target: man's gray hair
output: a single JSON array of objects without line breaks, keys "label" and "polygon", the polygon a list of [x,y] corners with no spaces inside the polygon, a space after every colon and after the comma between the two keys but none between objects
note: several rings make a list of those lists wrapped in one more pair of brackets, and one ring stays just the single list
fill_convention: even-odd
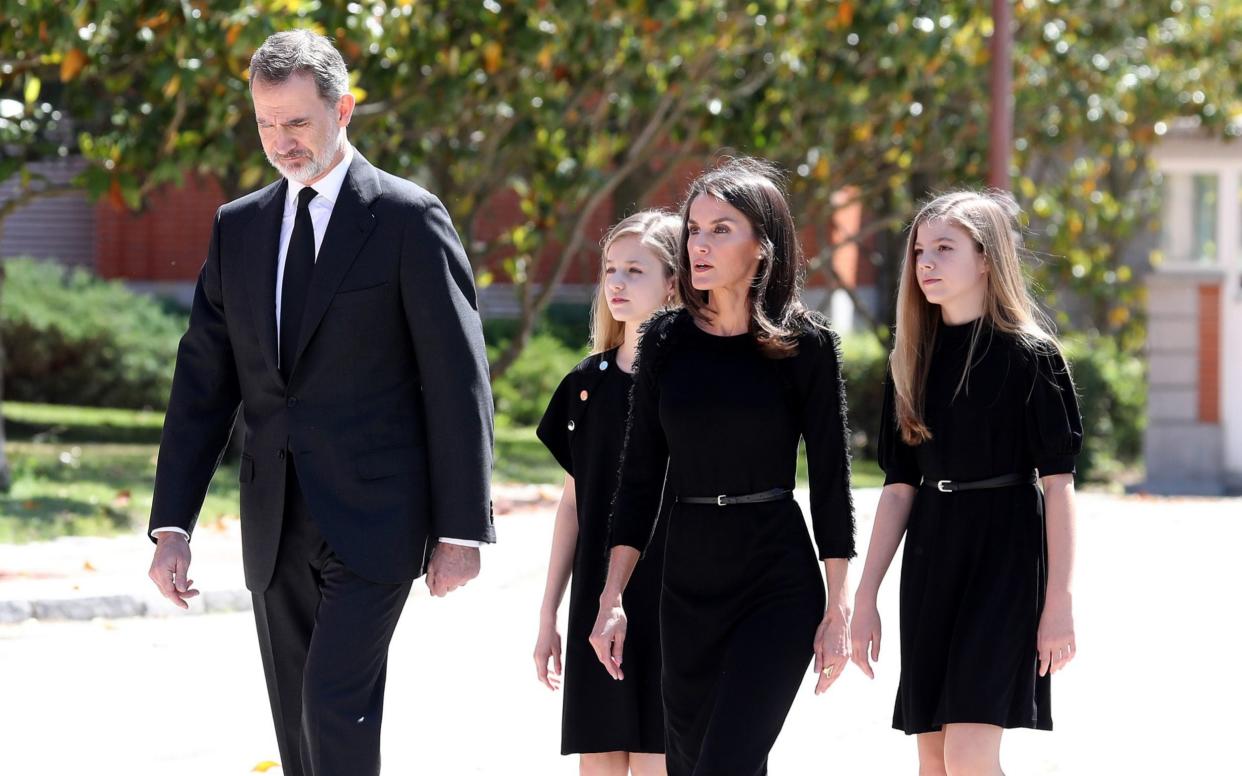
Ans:
[{"label": "man's gray hair", "polygon": [[334,106],[342,95],[349,90],[349,75],[343,58],[328,38],[306,29],[296,29],[270,35],[253,55],[250,62],[250,81],[260,80],[267,84],[281,84],[297,73],[307,73],[314,78],[319,96],[330,106]]}]

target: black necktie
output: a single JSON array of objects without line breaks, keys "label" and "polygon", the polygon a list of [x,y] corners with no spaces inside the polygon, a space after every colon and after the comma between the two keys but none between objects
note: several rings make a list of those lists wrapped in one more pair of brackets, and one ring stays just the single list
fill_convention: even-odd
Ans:
[{"label": "black necktie", "polygon": [[293,367],[299,340],[300,327],[315,262],[315,240],[309,205],[317,194],[313,188],[305,187],[299,192],[297,210],[285,262],[281,296],[280,363],[281,372],[287,380]]}]

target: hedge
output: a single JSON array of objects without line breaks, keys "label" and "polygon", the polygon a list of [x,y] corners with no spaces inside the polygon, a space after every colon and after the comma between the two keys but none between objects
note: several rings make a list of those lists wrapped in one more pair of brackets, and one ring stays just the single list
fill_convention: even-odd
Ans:
[{"label": "hedge", "polygon": [[0,306],[0,333],[5,347],[4,376],[5,398],[18,401],[104,407],[163,409],[166,405],[178,341],[186,326],[186,314],[153,298],[129,290],[121,282],[101,280],[84,270],[31,259],[16,259],[4,261],[5,281]]}]

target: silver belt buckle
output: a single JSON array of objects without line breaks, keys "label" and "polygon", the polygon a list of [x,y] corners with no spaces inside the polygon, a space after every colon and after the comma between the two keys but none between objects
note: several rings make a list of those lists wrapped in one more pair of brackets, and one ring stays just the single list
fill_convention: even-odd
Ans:
[{"label": "silver belt buckle", "polygon": [[936,485],[937,489],[941,492],[949,493],[953,491],[945,487],[946,483],[950,483],[950,480],[939,480]]},{"label": "silver belt buckle", "polygon": [[723,494],[716,497],[716,505],[722,507],[727,505],[725,501],[727,497]]}]

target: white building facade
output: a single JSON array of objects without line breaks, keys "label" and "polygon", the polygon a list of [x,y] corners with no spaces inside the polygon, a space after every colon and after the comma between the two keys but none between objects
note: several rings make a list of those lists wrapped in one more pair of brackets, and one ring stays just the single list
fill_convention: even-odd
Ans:
[{"label": "white building facade", "polygon": [[1164,180],[1161,250],[1164,258],[1148,276],[1148,421],[1145,440],[1146,490],[1163,493],[1218,494],[1242,492],[1242,142],[1228,143],[1187,132],[1164,138],[1154,157]]}]

